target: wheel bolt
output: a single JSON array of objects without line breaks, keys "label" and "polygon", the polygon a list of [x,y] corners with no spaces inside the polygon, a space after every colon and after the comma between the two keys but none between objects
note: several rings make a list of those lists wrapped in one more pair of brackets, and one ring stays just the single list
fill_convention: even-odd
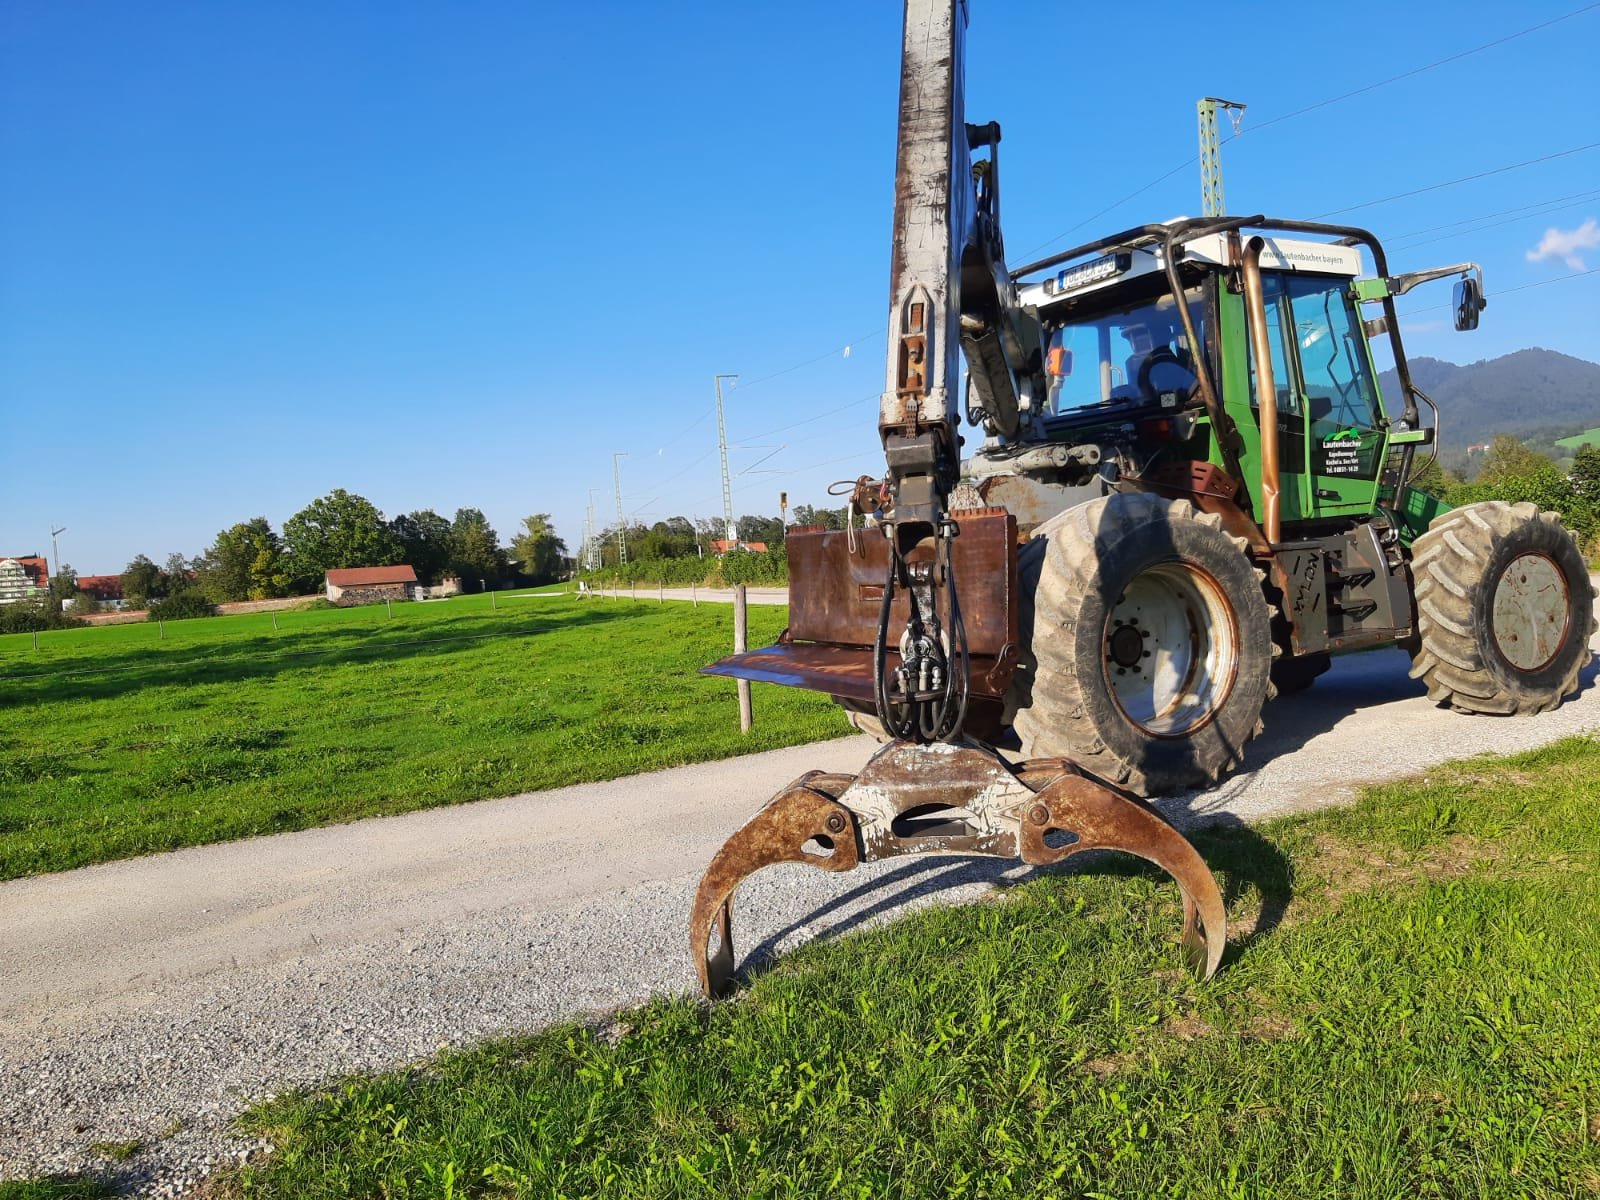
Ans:
[{"label": "wheel bolt", "polygon": [[844,830],[846,823],[845,819],[842,814],[836,812],[828,815],[825,823],[828,830],[833,833],[838,833]]},{"label": "wheel bolt", "polygon": [[1050,812],[1047,806],[1041,803],[1033,805],[1029,812],[1029,820],[1036,825],[1044,825],[1049,821]]}]

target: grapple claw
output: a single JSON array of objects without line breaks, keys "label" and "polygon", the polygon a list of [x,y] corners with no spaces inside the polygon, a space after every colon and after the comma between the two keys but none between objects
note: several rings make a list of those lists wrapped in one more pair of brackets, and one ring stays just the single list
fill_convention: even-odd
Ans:
[{"label": "grapple claw", "polygon": [[[783,862],[798,862],[835,872],[852,870],[860,861],[854,815],[823,788],[841,778],[814,771],[796,781],[772,799],[727,840],[708,866],[697,890],[690,921],[691,952],[703,992],[708,998],[720,998],[729,992],[735,963],[732,941],[731,899],[743,879],[764,867]],[[713,921],[720,939],[715,954],[708,950]]]},{"label": "grapple claw", "polygon": [[[1219,967],[1225,947],[1226,931],[1225,906],[1213,875],[1195,848],[1153,808],[1135,796],[1078,770],[1070,769],[1045,785],[1038,793],[1022,825],[1019,852],[1024,862],[1041,865],[1060,861],[1076,853],[1096,849],[1119,850],[1150,861],[1172,876],[1180,888],[1184,918],[1182,941],[1190,966],[1203,979],[1210,979]],[[1070,843],[1051,845],[1052,835],[1071,835]]]},{"label": "grapple claw", "polygon": [[[990,748],[969,741],[915,745],[895,740],[878,751],[857,777],[810,772],[781,792],[731,836],[710,863],[697,891],[690,921],[691,950],[704,994],[715,999],[728,993],[736,963],[732,943],[731,901],[738,884],[760,868],[780,862],[801,862],[832,872],[848,871],[863,862],[919,853],[981,854],[1020,858],[1031,865],[1048,865],[1089,849],[1120,850],[1145,859],[1168,871],[1179,885],[1184,913],[1183,946],[1194,971],[1209,979],[1219,966],[1225,946],[1226,924],[1222,896],[1205,862],[1184,837],[1143,800],[1062,760],[1032,760],[1012,767]],[[719,936],[715,953],[709,952],[713,924]]]}]

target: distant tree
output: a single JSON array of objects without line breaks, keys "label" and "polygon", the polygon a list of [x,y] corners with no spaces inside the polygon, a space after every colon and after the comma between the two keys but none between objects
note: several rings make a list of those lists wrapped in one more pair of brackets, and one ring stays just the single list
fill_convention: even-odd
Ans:
[{"label": "distant tree", "polygon": [[0,606],[0,633],[25,633],[80,626],[83,622],[70,612],[63,612],[59,604],[47,594],[38,594]]},{"label": "distant tree", "polygon": [[746,544],[754,542],[766,543],[769,547],[781,543],[783,531],[781,520],[775,517],[745,515],[738,518],[736,526],[740,541]]},{"label": "distant tree", "polygon": [[1528,447],[1512,435],[1502,434],[1495,437],[1474,482],[1478,484],[1493,485],[1509,479],[1530,477],[1543,470],[1554,469],[1551,460]]},{"label": "distant tree", "polygon": [[56,572],[50,577],[48,584],[48,594],[55,608],[59,609],[63,601],[68,600],[78,592],[77,572],[71,565],[63,562],[58,564]]},{"label": "distant tree", "polygon": [[489,586],[500,582],[508,571],[507,554],[500,548],[498,536],[481,511],[474,508],[462,508],[457,510],[451,526],[450,568],[461,580],[464,587]]},{"label": "distant tree", "polygon": [[400,561],[401,547],[381,513],[369,500],[340,488],[315,500],[285,522],[282,540],[289,559],[289,570],[296,584],[311,590],[320,587],[324,573],[330,569],[394,565]]},{"label": "distant tree", "polygon": [[218,533],[212,545],[192,565],[198,573],[200,587],[212,603],[278,597],[290,594],[292,581],[284,559],[281,540],[263,515],[238,523]]},{"label": "distant tree", "polygon": [[696,533],[694,525],[685,517],[677,516],[656,523],[643,533],[639,540],[637,557],[645,559],[670,559],[690,556],[697,554]]},{"label": "distant tree", "polygon": [[1592,505],[1600,506],[1600,448],[1586,444],[1579,448],[1569,477],[1574,491],[1579,498]]},{"label": "distant tree", "polygon": [[827,508],[817,508],[810,505],[797,505],[793,510],[793,526],[798,527],[819,527],[830,530],[839,530],[845,528],[846,512],[844,508],[833,509]]},{"label": "distant tree", "polygon": [[188,587],[150,605],[145,618],[149,621],[170,621],[217,615],[212,603],[198,587]]},{"label": "distant tree", "polygon": [[520,573],[537,584],[551,582],[561,577],[565,565],[566,543],[556,535],[548,514],[539,512],[523,519],[523,529],[512,542],[512,554],[520,563]]},{"label": "distant tree", "polygon": [[399,543],[403,562],[413,567],[422,583],[429,585],[436,584],[448,569],[451,551],[451,523],[430,508],[396,516],[390,523],[390,531]]},{"label": "distant tree", "polygon": [[127,566],[121,576],[121,586],[127,607],[134,609],[146,609],[150,601],[166,596],[166,580],[160,568],[144,554],[138,554]]},{"label": "distant tree", "polygon": [[1409,482],[1411,486],[1435,496],[1443,497],[1453,488],[1460,486],[1462,482],[1460,478],[1442,466],[1435,458],[1426,468],[1412,477]]}]

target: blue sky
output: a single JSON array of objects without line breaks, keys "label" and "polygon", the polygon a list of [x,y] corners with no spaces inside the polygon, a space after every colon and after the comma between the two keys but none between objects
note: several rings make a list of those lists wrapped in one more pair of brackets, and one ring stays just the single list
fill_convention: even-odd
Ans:
[{"label": "blue sky", "polygon": [[[81,3],[15,0],[0,9],[0,386],[7,468],[0,476],[0,553],[48,552],[51,525],[63,525],[61,556],[84,573],[118,572],[134,554],[198,553],[221,527],[263,513],[276,525],[334,486],[361,492],[386,512],[480,506],[507,539],[525,514],[548,511],[575,550],[591,488],[602,517],[612,517],[612,454],[620,451],[625,508],[644,519],[720,512],[712,375],[742,374],[727,403],[737,511],[775,512],[780,488],[796,503],[823,503],[827,481],[880,467],[873,422],[882,370],[901,6],[891,3],[745,4]],[[1247,102],[1242,135],[1223,149],[1229,209],[1345,219],[1380,233],[1398,270],[1475,258],[1485,266],[1491,305],[1474,335],[1449,330],[1443,283],[1408,296],[1408,350],[1465,363],[1534,345],[1599,359],[1600,275],[1548,283],[1599,262],[1600,148],[1381,204],[1373,201],[1600,142],[1600,5],[1450,3],[1356,6],[1145,5],[1131,26],[1121,5],[973,2],[968,119],[1002,122],[1006,240],[1013,261],[1142,222],[1200,210],[1193,102],[1207,93]],[[1549,27],[1297,117],[1288,114],[1577,11]]]}]

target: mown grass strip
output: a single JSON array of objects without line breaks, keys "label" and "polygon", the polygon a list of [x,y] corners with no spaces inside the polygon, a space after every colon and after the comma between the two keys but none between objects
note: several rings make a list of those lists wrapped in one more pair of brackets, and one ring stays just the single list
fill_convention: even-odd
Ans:
[{"label": "mown grass strip", "polygon": [[90,1176],[60,1175],[20,1181],[0,1181],[0,1200],[102,1200],[115,1194],[115,1190],[106,1182]]},{"label": "mown grass strip", "polygon": [[[253,614],[156,626],[136,624],[51,632],[34,652],[29,636],[0,637],[0,879],[139,854],[618,776],[842,735],[850,729],[827,698],[788,689],[762,689],[753,734],[739,734],[733,682],[700,676],[697,668],[732,649],[730,606],[522,596],[481,597],[363,609]],[[784,625],[786,609],[751,607],[752,638],[773,639]]]},{"label": "mown grass strip", "polygon": [[1576,738],[1535,753],[1438,769],[1423,780],[1371,789],[1354,809],[1202,836],[1202,849],[1225,878],[1236,930],[1231,961],[1213,983],[1197,984],[1174,965],[1175,891],[1166,880],[1113,861],[1088,874],[1035,877],[1000,902],[918,914],[888,927],[799,950],[757,977],[737,1000],[712,1007],[666,999],[597,1026],[572,1025],[266,1104],[244,1122],[275,1139],[274,1156],[213,1183],[211,1195],[235,1197],[1342,1197],[1588,1197],[1600,1190],[1600,836],[1600,744]]}]

